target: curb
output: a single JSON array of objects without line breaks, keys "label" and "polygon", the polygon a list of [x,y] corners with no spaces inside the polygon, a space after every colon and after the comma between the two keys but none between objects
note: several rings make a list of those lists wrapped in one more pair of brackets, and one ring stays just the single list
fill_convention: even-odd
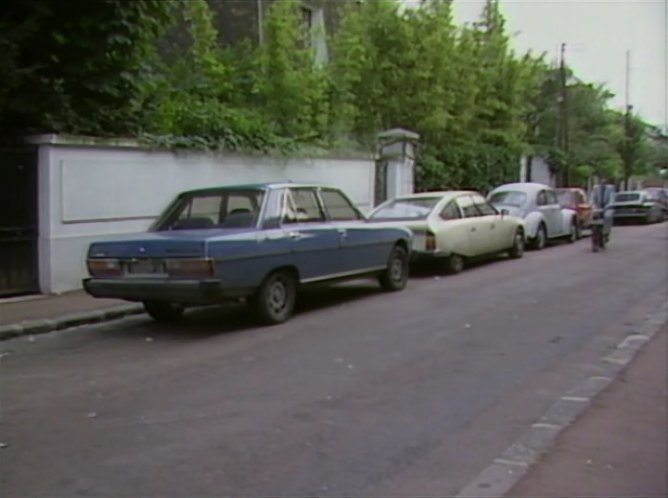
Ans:
[{"label": "curb", "polygon": [[78,326],[103,322],[119,319],[124,317],[144,313],[142,305],[133,304],[131,305],[122,305],[114,307],[84,312],[73,313],[65,315],[52,319],[43,319],[28,321],[23,321],[18,323],[0,326],[0,341],[3,341],[25,335],[33,335],[46,333]]},{"label": "curb", "polygon": [[554,445],[559,435],[582,415],[598,395],[616,379],[631,361],[656,334],[666,326],[668,314],[668,304],[664,304],[639,324],[634,331],[621,341],[612,352],[601,358],[598,365],[599,373],[578,383],[560,397],[539,419],[497,458],[456,494],[456,498],[503,498]]}]

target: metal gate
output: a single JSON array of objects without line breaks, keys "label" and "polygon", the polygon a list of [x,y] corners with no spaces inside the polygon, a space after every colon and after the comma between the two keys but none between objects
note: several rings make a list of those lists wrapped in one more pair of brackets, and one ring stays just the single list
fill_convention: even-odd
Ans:
[{"label": "metal gate", "polygon": [[374,207],[387,200],[387,183],[388,161],[385,159],[380,159],[376,161],[375,170],[375,182],[374,203]]},{"label": "metal gate", "polygon": [[38,227],[37,204],[37,148],[15,147],[0,147],[0,297],[4,297],[39,292],[37,247]]}]

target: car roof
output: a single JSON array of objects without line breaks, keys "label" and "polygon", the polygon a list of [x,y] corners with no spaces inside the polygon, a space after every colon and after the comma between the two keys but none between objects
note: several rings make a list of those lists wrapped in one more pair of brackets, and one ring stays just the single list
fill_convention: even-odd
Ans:
[{"label": "car roof", "polygon": [[272,190],[290,187],[295,188],[331,188],[336,190],[340,190],[339,188],[324,184],[310,183],[284,182],[265,182],[263,183],[235,184],[236,185],[225,185],[185,191],[180,195],[185,195],[220,192],[236,190]]},{"label": "car roof", "polygon": [[555,191],[560,192],[566,192],[564,191],[573,192],[584,192],[584,189],[579,187],[561,187],[557,188],[554,188]]},{"label": "car roof", "polygon": [[493,189],[492,192],[509,191],[516,190],[514,191],[529,192],[535,192],[546,189],[553,189],[548,185],[539,183],[527,182],[516,182],[502,185]]},{"label": "car roof", "polygon": [[480,193],[475,191],[457,190],[451,191],[436,191],[424,192],[409,194],[402,195],[397,197],[389,200],[403,200],[408,199],[431,198],[436,197],[447,198],[451,199],[461,195],[470,194],[474,194],[481,195]]}]

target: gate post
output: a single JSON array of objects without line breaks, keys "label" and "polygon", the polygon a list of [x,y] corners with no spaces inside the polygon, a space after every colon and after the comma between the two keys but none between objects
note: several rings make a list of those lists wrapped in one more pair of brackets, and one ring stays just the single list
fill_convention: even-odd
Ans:
[{"label": "gate post", "polygon": [[398,128],[382,132],[377,135],[378,147],[378,154],[376,162],[376,183],[374,205],[378,205],[386,200],[402,195],[413,193],[414,186],[415,153],[420,134],[404,129]]}]

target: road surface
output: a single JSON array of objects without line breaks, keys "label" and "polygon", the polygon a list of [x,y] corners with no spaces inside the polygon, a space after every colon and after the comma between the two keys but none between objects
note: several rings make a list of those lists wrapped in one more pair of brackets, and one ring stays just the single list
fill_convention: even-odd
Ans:
[{"label": "road surface", "polygon": [[403,293],[383,294],[373,282],[353,283],[304,295],[294,320],[277,327],[259,328],[238,308],[192,312],[182,325],[155,325],[144,316],[1,343],[2,415],[0,426],[0,487],[4,498],[99,496],[165,497],[256,496],[453,496],[495,459],[575,383],[596,373],[601,358],[665,301],[667,224],[648,226],[616,227],[610,247],[605,253],[591,254],[588,239],[572,245],[561,243],[540,252],[527,253],[523,259],[477,264],[458,276],[440,277],[421,271]]}]

